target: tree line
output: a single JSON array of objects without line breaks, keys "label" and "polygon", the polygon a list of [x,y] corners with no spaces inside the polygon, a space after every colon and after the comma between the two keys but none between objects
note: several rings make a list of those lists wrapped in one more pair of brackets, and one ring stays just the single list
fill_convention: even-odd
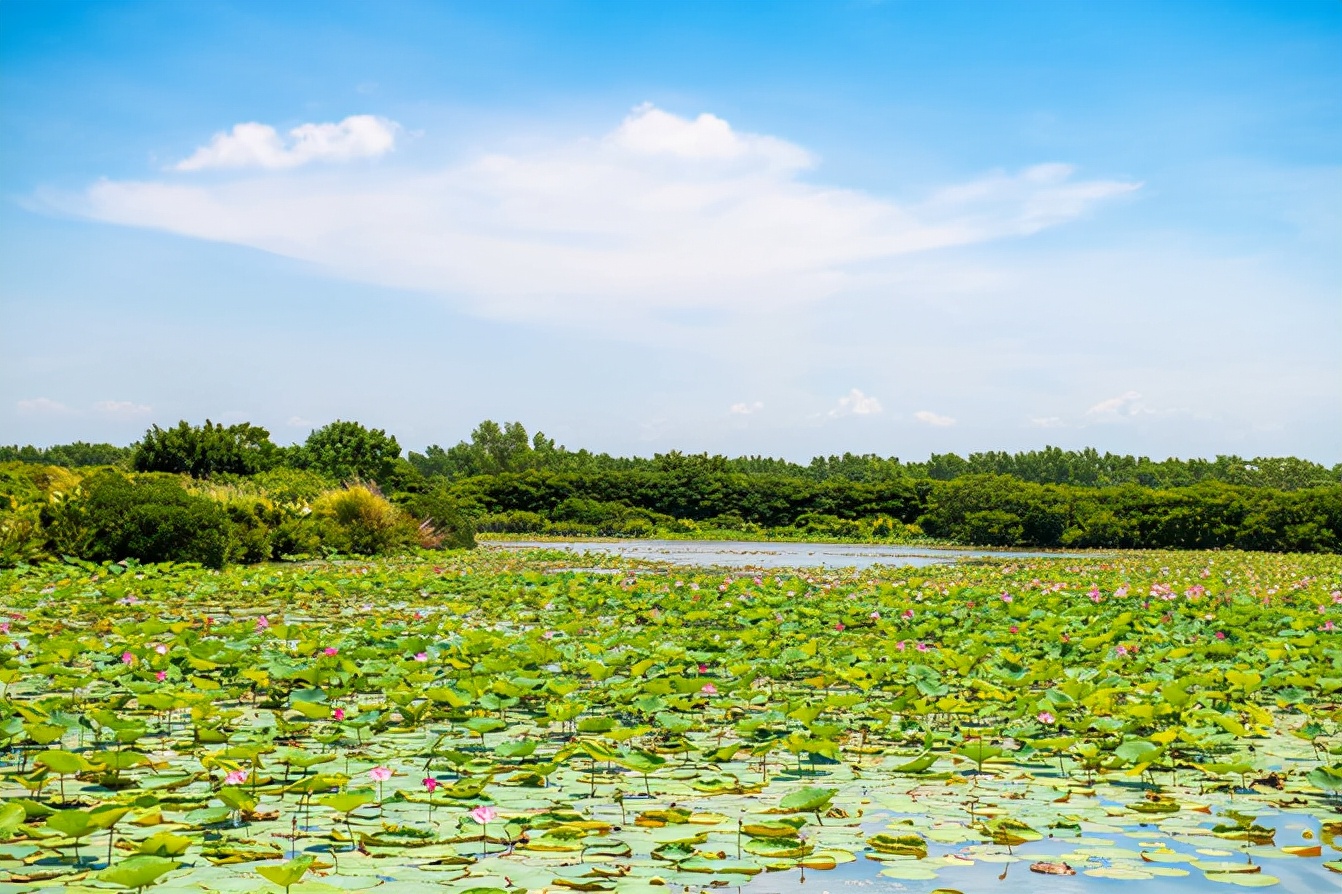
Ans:
[{"label": "tree line", "polygon": [[805,464],[770,458],[668,453],[645,459],[568,449],[518,423],[481,422],[467,441],[406,454],[392,434],[342,420],[314,430],[302,444],[279,446],[262,427],[246,423],[225,425],[208,422],[153,428],[130,447],[96,444],[0,448],[0,561],[11,563],[59,554],[92,559],[192,560],[212,565],[327,553],[378,554],[419,547],[470,546],[476,532],[624,536],[764,536],[903,541],[928,539],[992,546],[1128,548],[1234,548],[1280,551],[1342,551],[1342,465],[1328,467],[1296,458],[1153,459],[1050,447],[1037,451],[934,455],[922,463],[864,454],[818,457]]}]

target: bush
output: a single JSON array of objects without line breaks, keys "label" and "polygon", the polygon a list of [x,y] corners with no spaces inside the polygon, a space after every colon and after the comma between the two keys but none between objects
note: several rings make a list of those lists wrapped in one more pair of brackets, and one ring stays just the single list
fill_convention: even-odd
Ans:
[{"label": "bush", "polygon": [[931,535],[971,544],[1004,546],[1015,545],[1050,547],[1058,545],[1068,525],[1068,512],[1064,492],[1054,486],[1033,484],[998,475],[972,475],[934,486],[930,493],[928,510],[919,520],[919,525]]},{"label": "bush", "polygon": [[999,510],[969,512],[955,528],[955,539],[970,544],[988,546],[1011,546],[1020,543],[1024,538],[1024,527],[1019,516],[1013,513]]},{"label": "bush", "polygon": [[267,500],[254,498],[250,499],[235,499],[225,504],[225,510],[233,526],[229,557],[230,561],[252,564],[271,560],[273,552],[273,530],[283,522],[285,516]]},{"label": "bush", "polygon": [[316,522],[308,517],[285,518],[271,533],[272,556],[283,559],[292,559],[319,556],[322,552],[322,543],[320,527]]},{"label": "bush", "polygon": [[420,520],[419,532],[422,546],[429,548],[454,549],[469,549],[475,547],[475,525],[446,486],[442,486],[429,493],[408,495],[404,503],[405,508]]},{"label": "bush", "polygon": [[419,540],[416,522],[383,497],[366,486],[358,485],[325,494],[313,505],[314,522],[318,523],[324,545],[342,552],[372,555],[394,552],[417,544]]},{"label": "bush", "polygon": [[323,494],[337,487],[339,483],[312,470],[282,466],[274,469],[259,473],[251,478],[251,483],[276,504],[300,507],[309,506]]},{"label": "bush", "polygon": [[98,473],[85,480],[79,495],[53,507],[64,525],[53,525],[67,542],[53,544],[57,552],[69,552],[98,562],[131,558],[144,562],[196,562],[211,567],[221,567],[228,557],[232,525],[225,510],[212,499],[190,495],[172,476],[148,476],[132,480],[111,470]]},{"label": "bush", "polygon": [[488,514],[480,517],[476,524],[477,530],[494,533],[541,533],[547,530],[548,523],[544,516],[537,513],[520,510],[512,510],[507,512]]}]

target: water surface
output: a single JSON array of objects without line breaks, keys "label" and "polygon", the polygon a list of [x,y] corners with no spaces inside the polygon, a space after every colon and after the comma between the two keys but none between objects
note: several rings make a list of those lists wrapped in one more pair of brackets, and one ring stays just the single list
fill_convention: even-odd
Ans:
[{"label": "water surface", "polygon": [[644,560],[659,561],[694,567],[729,567],[788,568],[809,567],[865,569],[875,565],[923,566],[975,558],[1056,558],[1070,555],[1080,557],[1091,554],[977,550],[969,548],[937,548],[879,544],[831,544],[800,542],[762,542],[742,541],[630,539],[626,540],[575,540],[560,541],[482,541],[487,548],[512,549],[548,548],[579,553],[603,553]]}]

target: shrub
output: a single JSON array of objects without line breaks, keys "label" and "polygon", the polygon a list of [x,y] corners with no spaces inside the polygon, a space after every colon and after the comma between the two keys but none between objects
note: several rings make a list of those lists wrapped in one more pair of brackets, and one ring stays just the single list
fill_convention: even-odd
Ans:
[{"label": "shrub", "polygon": [[229,557],[230,561],[252,564],[271,560],[273,552],[273,531],[284,519],[284,515],[267,500],[258,498],[246,499],[234,499],[223,505],[233,526]]},{"label": "shrub", "polygon": [[954,528],[954,538],[959,541],[975,545],[996,546],[1011,546],[1022,542],[1024,535],[1024,527],[1020,518],[1015,513],[998,510],[990,510],[967,513],[959,525]]},{"label": "shrub", "polygon": [[421,521],[419,528],[421,545],[427,548],[460,549],[475,548],[475,525],[447,486],[441,486],[430,493],[406,495],[404,507]]},{"label": "shrub", "polygon": [[477,530],[495,533],[541,533],[547,529],[547,520],[541,514],[520,510],[512,510],[507,512],[488,514],[480,517],[476,523]]},{"label": "shrub", "polygon": [[340,551],[371,555],[393,552],[416,544],[419,540],[416,522],[383,497],[366,486],[356,485],[343,490],[330,492],[319,498],[313,506],[315,521],[329,523],[320,526],[323,543]]},{"label": "shrub", "polygon": [[337,487],[339,482],[324,476],[313,470],[282,466],[258,474],[252,477],[251,482],[275,504],[299,507],[309,506],[323,494]]},{"label": "shrub", "polygon": [[153,475],[132,480],[110,469],[86,478],[77,497],[52,505],[62,524],[53,526],[66,542],[53,544],[59,552],[70,552],[99,562],[132,558],[145,562],[178,561],[196,562],[211,567],[222,567],[228,556],[232,526],[224,509],[212,499],[190,495],[173,477]]},{"label": "shrub", "polygon": [[283,559],[293,559],[319,556],[322,551],[322,542],[320,526],[313,520],[308,517],[293,517],[283,520],[271,533],[272,556]]}]

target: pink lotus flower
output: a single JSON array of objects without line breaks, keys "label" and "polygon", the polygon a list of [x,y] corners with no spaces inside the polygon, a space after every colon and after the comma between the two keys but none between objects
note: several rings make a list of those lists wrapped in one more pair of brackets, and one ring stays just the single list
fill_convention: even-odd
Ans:
[{"label": "pink lotus flower", "polygon": [[162,682],[166,680],[166,672],[162,670],[158,670],[155,675],[157,681]]},{"label": "pink lotus flower", "polygon": [[124,651],[121,657],[121,661],[128,666],[133,664],[135,660],[135,656],[129,651]]},{"label": "pink lotus flower", "polygon": [[428,662],[428,656],[426,652],[419,652],[415,654],[414,659],[419,662]]},{"label": "pink lotus flower", "polygon": [[255,622],[256,629],[258,632],[266,629],[270,627],[270,623],[266,616],[262,615],[257,618]]},{"label": "pink lotus flower", "polygon": [[902,614],[901,617],[906,620],[910,620],[914,618],[915,614],[914,610],[910,608],[905,610]]},{"label": "pink lotus flower", "polygon": [[6,634],[10,634],[10,622],[6,621],[0,623],[0,633]]},{"label": "pink lotus flower", "polygon": [[327,647],[323,649],[323,654],[328,657],[335,657],[338,653],[338,649],[334,647]]},{"label": "pink lotus flower", "polygon": [[1336,629],[1333,620],[1327,620],[1321,627],[1320,629],[1326,631],[1332,631]]},{"label": "pink lotus flower", "polygon": [[1017,625],[1011,625],[1009,628],[1009,633],[1016,634],[1020,631]]},{"label": "pink lotus flower", "polygon": [[369,776],[374,782],[383,783],[391,779],[393,774],[389,768],[382,766],[378,766],[369,771]]},{"label": "pink lotus flower", "polygon": [[704,663],[700,663],[697,667],[698,673],[701,674],[707,673],[709,669],[708,665]]},{"label": "pink lotus flower", "polygon": [[1226,634],[1222,631],[1216,631],[1215,637],[1219,640],[1223,640],[1226,638]]},{"label": "pink lotus flower", "polygon": [[332,715],[335,721],[342,721],[345,719],[346,713],[343,708],[335,707]]},{"label": "pink lotus flower", "polygon": [[705,694],[710,695],[714,695],[718,693],[717,688],[711,683],[705,683],[700,690]]},{"label": "pink lotus flower", "polygon": [[431,795],[439,786],[439,781],[432,777],[427,777],[422,780],[422,784]]},{"label": "pink lotus flower", "polygon": [[904,651],[906,647],[905,641],[898,641],[895,646],[896,650],[900,651]]},{"label": "pink lotus flower", "polygon": [[229,785],[240,785],[246,783],[249,773],[245,770],[240,769],[231,772],[225,776],[225,783]]},{"label": "pink lotus flower", "polygon": [[165,655],[169,652],[167,645],[159,643],[154,646],[154,651],[159,655]]},{"label": "pink lotus flower", "polygon": [[498,818],[498,813],[492,806],[486,805],[480,805],[469,811],[469,815],[478,823],[483,826],[493,821]]},{"label": "pink lotus flower", "polygon": [[1038,721],[1042,724],[1049,725],[1053,724],[1055,722],[1055,718],[1049,711],[1041,711],[1037,716]]},{"label": "pink lotus flower", "polygon": [[1011,594],[1003,592],[1000,597],[1003,602],[1009,604],[1013,602],[1013,598]]},{"label": "pink lotus flower", "polygon": [[926,642],[920,642],[916,645],[916,649],[920,652],[925,652],[929,650],[929,646]]}]

